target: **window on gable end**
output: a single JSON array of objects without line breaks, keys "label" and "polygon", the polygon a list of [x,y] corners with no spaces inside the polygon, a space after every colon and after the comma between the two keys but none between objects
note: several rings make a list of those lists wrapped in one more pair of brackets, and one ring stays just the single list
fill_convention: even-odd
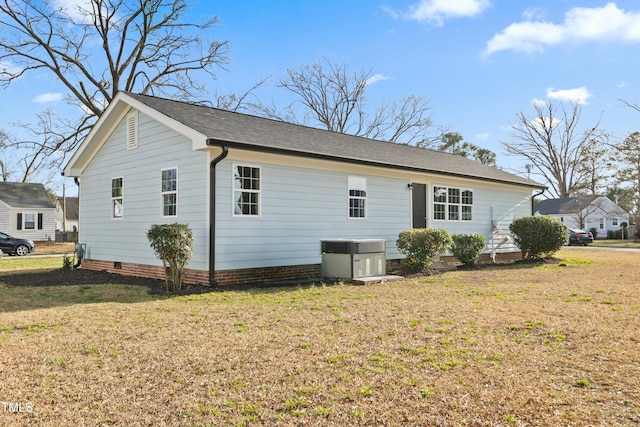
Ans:
[{"label": "window on gable end", "polygon": [[123,219],[124,204],[123,183],[123,177],[119,177],[117,178],[112,178],[111,183],[111,198],[112,204],[111,215],[112,219]]},{"label": "window on gable end", "polygon": [[138,148],[138,114],[137,110],[128,113],[126,118],[127,136],[127,150],[132,150]]}]

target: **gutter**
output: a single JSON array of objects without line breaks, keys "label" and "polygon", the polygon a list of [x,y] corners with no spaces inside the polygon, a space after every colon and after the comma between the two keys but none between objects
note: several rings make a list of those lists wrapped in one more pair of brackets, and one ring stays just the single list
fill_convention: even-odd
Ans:
[{"label": "gutter", "polygon": [[533,216],[535,212],[535,208],[534,210],[535,204],[535,197],[542,195],[544,193],[545,189],[542,189],[541,191],[532,195],[531,202],[531,215]]},{"label": "gutter", "polygon": [[[215,240],[216,218],[215,214],[216,210],[216,165],[228,156],[228,148],[224,143],[221,147],[222,149],[222,153],[210,162],[209,186],[210,184],[209,203],[209,221],[210,225],[209,236],[209,282],[212,286],[217,285],[217,281],[215,277]],[[217,146],[221,141],[209,137],[206,141],[206,146]]]}]

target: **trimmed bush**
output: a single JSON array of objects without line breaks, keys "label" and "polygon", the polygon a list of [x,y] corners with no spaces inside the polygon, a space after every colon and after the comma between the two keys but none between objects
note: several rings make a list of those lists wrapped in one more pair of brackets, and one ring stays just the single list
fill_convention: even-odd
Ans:
[{"label": "trimmed bush", "polygon": [[[624,228],[624,229],[613,230],[608,230],[607,233],[607,239],[621,240],[623,237],[623,230],[624,230],[624,240],[628,240],[629,236],[628,232],[628,228]],[[594,238],[595,240],[595,235]]]},{"label": "trimmed bush", "polygon": [[446,230],[430,228],[419,228],[415,229],[407,230],[401,232],[396,243],[399,252],[406,256],[403,263],[408,272],[418,272],[428,268],[433,263],[433,258],[441,253],[449,251],[452,244],[452,240],[450,235]]},{"label": "trimmed bush", "polygon": [[532,260],[549,258],[563,246],[568,239],[568,229],[564,224],[554,218],[543,216],[527,216],[515,220],[510,224],[509,228],[513,236],[515,245],[520,248],[523,258]]},{"label": "trimmed bush", "polygon": [[165,278],[166,290],[169,294],[173,291],[182,289],[183,285],[183,279],[186,272],[186,268],[191,258],[193,250],[193,236],[191,231],[187,225],[175,223],[173,224],[152,225],[147,233],[147,237],[153,250],[158,257],[162,260],[165,272]]},{"label": "trimmed bush", "polygon": [[485,240],[483,236],[478,234],[454,234],[452,237],[453,245],[451,250],[455,258],[459,260],[464,266],[472,266],[476,264],[481,252],[485,246]]}]

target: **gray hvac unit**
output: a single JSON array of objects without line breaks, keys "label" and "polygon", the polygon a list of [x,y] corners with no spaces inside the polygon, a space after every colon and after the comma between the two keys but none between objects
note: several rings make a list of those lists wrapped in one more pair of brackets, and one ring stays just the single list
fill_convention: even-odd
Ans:
[{"label": "gray hvac unit", "polygon": [[364,277],[381,276],[386,274],[386,245],[385,240],[371,239],[342,239],[338,240],[331,240],[321,241],[322,263],[322,276],[326,278],[345,279],[355,279]]}]

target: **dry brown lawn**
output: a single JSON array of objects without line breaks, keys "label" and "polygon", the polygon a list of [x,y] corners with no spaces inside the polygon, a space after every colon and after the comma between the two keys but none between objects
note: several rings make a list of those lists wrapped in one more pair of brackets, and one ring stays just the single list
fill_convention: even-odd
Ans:
[{"label": "dry brown lawn", "polygon": [[640,424],[640,253],[567,248],[559,252],[556,263],[501,266],[367,286],[338,285],[229,291],[169,298],[149,294],[144,286],[116,284],[91,284],[49,287],[4,285],[0,275],[0,402],[0,425],[71,426],[243,426],[247,425],[496,426],[624,426]]}]

